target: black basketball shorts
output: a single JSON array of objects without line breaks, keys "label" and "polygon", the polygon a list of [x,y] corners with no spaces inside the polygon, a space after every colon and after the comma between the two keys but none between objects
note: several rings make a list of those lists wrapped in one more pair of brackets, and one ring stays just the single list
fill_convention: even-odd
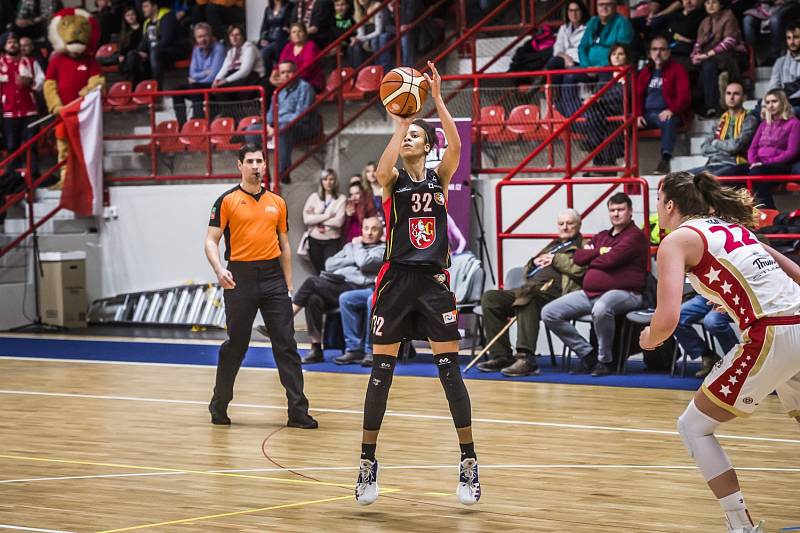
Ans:
[{"label": "black basketball shorts", "polygon": [[455,298],[449,287],[449,273],[436,267],[400,265],[386,262],[376,278],[376,287],[373,297],[373,308],[371,320],[371,339],[373,344],[391,344],[407,340],[430,340],[442,342],[460,340],[460,336],[457,325],[458,319]]}]

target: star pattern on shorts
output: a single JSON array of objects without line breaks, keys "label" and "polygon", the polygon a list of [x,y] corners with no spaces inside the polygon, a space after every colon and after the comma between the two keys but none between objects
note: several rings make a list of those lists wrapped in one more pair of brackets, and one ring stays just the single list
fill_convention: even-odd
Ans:
[{"label": "star pattern on shorts", "polygon": [[725,385],[721,387],[720,392],[721,393],[725,395],[726,397],[731,394],[731,391],[729,386],[727,385]]},{"label": "star pattern on shorts", "polygon": [[738,379],[734,376],[730,376],[728,379],[729,383],[733,384],[734,386],[737,382],[738,384]]},{"label": "star pattern on shorts", "polygon": [[707,279],[709,284],[710,284],[716,281],[719,281],[719,275],[721,272],[721,270],[711,267],[708,272],[704,275]]},{"label": "star pattern on shorts", "polygon": [[740,369],[738,369],[734,372],[738,375],[740,375],[744,372]]},{"label": "star pattern on shorts", "polygon": [[732,300],[735,305],[739,305],[740,301],[740,297],[737,293]]},{"label": "star pattern on shorts", "polygon": [[727,281],[726,281],[720,285],[722,289],[724,294],[728,294],[732,291],[731,290],[732,285]]}]

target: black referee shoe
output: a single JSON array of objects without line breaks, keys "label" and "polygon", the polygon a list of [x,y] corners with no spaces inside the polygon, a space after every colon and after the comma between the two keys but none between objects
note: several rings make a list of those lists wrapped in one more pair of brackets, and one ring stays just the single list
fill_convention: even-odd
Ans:
[{"label": "black referee shoe", "polygon": [[314,418],[307,414],[302,417],[294,418],[290,418],[287,422],[287,427],[303,429],[314,429],[318,428],[318,422]]},{"label": "black referee shoe", "polygon": [[215,399],[212,399],[208,407],[211,417],[212,424],[217,425],[231,425],[231,419],[226,415],[227,405]]}]

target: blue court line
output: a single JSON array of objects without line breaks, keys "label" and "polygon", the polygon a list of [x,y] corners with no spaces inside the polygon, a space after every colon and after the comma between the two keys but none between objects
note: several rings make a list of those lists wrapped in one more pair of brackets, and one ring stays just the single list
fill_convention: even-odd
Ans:
[{"label": "blue court line", "polygon": [[[0,336],[0,357],[5,356],[127,362],[208,365],[216,365],[219,346],[214,344],[168,343],[124,341],[109,341],[89,339],[60,339]],[[628,365],[628,373],[624,375],[611,375],[600,378],[594,378],[588,375],[570,375],[551,365],[550,357],[539,357],[540,375],[517,378],[508,378],[499,373],[483,373],[474,368],[465,376],[469,379],[486,379],[502,381],[519,381],[686,390],[697,390],[701,381],[693,377],[680,378],[658,373],[645,373],[642,361],[631,361]],[[396,375],[428,377],[437,377],[438,373],[430,354],[420,354],[414,359],[396,366]],[[355,365],[335,365],[332,360],[341,353],[336,350],[327,350],[325,354],[327,362],[303,366],[304,370],[311,372],[326,372],[358,374],[368,374],[372,370]],[[275,368],[271,347],[249,347],[243,367]],[[691,377],[699,365],[690,363],[687,373]],[[462,369],[469,360],[462,355]],[[307,350],[300,350],[302,356]]]},{"label": "blue court line", "polygon": [[781,528],[780,531],[800,531],[800,526],[795,526],[791,527]]}]

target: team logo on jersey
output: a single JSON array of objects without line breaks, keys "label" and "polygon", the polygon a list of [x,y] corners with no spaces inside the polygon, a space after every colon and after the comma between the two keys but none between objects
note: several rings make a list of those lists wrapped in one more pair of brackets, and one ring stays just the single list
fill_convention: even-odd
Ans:
[{"label": "team logo on jersey", "polygon": [[436,274],[434,275],[434,279],[437,283],[441,284],[445,284],[446,282],[446,275],[442,273],[443,274]]},{"label": "team logo on jersey", "polygon": [[413,217],[409,219],[409,234],[410,240],[414,247],[418,249],[425,249],[431,246],[436,239],[435,230],[435,217]]},{"label": "team logo on jersey", "polygon": [[278,209],[276,207],[272,206],[266,206],[265,208],[265,212],[270,213],[277,213],[278,211]]},{"label": "team logo on jersey", "polygon": [[216,217],[216,207],[212,207],[210,218],[212,220],[214,220]]},{"label": "team logo on jersey", "polygon": [[445,205],[445,201],[443,193],[439,192],[435,192],[433,196],[436,203],[440,205]]},{"label": "team logo on jersey", "polygon": [[451,312],[443,313],[442,316],[444,324],[446,324],[455,323],[457,319],[457,312],[455,311],[449,311]]}]

